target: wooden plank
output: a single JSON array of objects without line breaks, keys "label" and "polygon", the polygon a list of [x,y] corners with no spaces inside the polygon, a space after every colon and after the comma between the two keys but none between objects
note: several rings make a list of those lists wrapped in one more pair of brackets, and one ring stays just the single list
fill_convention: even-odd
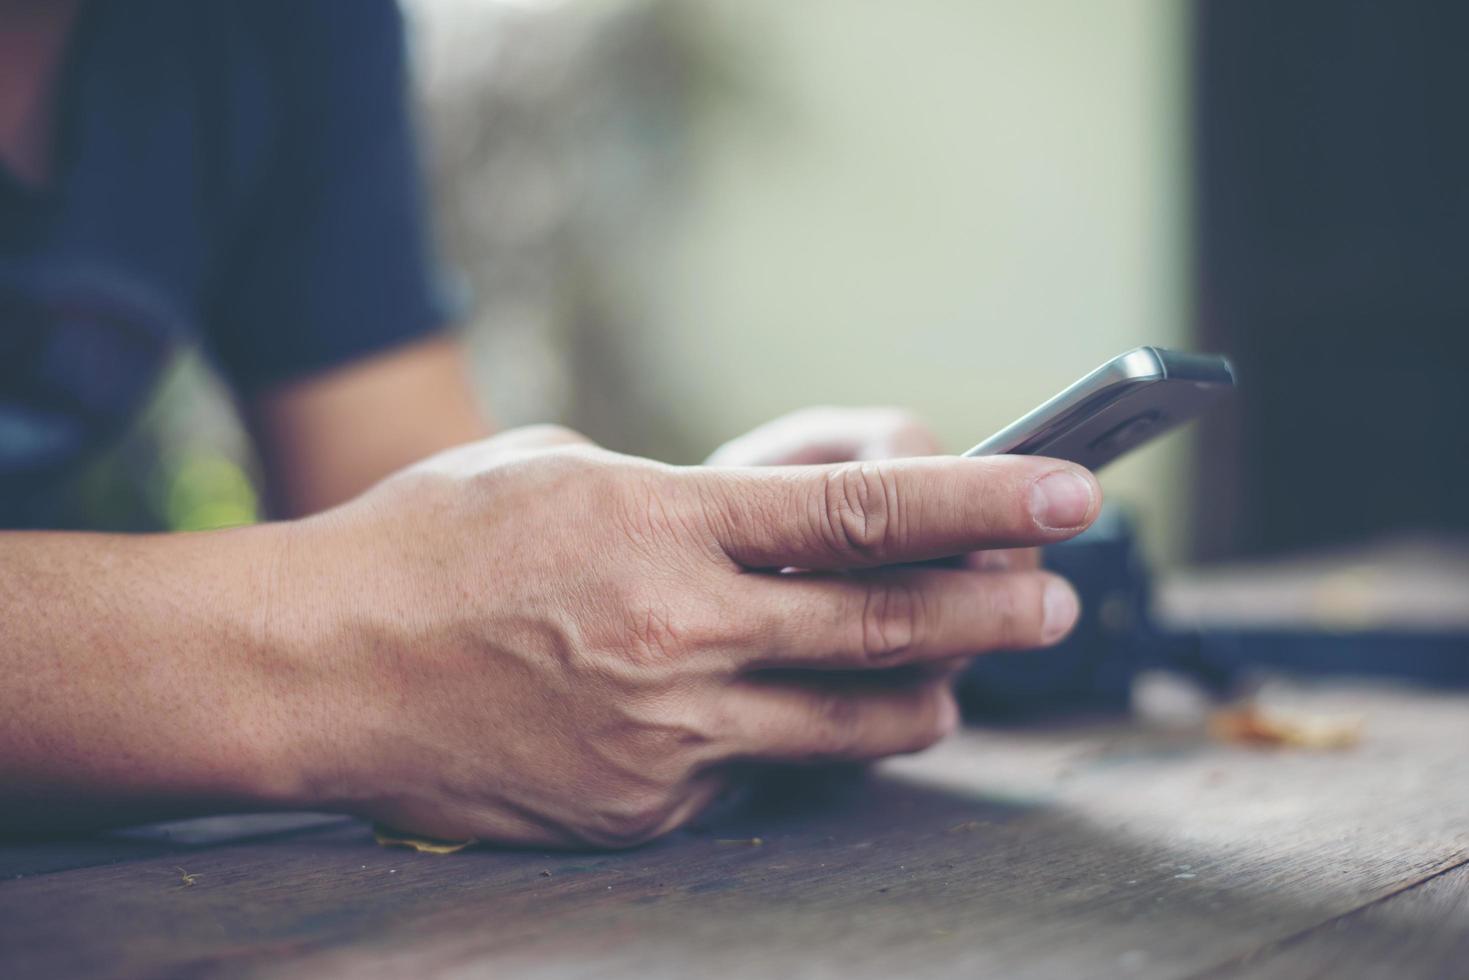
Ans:
[{"label": "wooden plank", "polygon": [[1461,977],[1469,973],[1469,865],[1461,865],[1423,883],[1274,945],[1209,974],[1210,978],[1246,980],[1370,977],[1416,978]]},{"label": "wooden plank", "polygon": [[853,976],[1175,976],[1206,970],[1316,926],[1469,859],[1469,834],[1461,818],[1469,802],[1469,702],[1460,696],[1336,688],[1299,694],[1300,708],[1360,713],[1367,727],[1363,745],[1342,753],[1268,753],[1213,744],[1194,735],[1103,724],[1069,730],[971,731],[936,752],[891,764],[865,783],[803,778],[719,818],[708,827],[626,854],[578,855],[480,850],[442,857],[378,849],[360,825],[203,851],[183,865],[195,883],[185,884],[171,857],[60,873],[0,885],[0,943],[7,975],[195,973],[234,975],[454,975],[479,971],[520,976]]},{"label": "wooden plank", "polygon": [[1469,632],[1469,539],[1403,536],[1367,546],[1330,550],[1283,559],[1277,558],[1171,573],[1159,583],[1154,600],[1154,614],[1165,628],[1180,631],[1200,629],[1247,630],[1296,630],[1330,632],[1433,632],[1464,635]]},{"label": "wooden plank", "polygon": [[317,829],[346,822],[339,814],[283,813],[215,816],[155,824],[89,837],[48,840],[16,840],[0,843],[0,880],[150,858],[178,857],[200,849],[245,840],[265,838]]},{"label": "wooden plank", "polygon": [[12,841],[0,846],[0,881],[19,879],[23,877],[168,855],[179,849],[168,842],[124,840],[107,837],[58,840]]}]

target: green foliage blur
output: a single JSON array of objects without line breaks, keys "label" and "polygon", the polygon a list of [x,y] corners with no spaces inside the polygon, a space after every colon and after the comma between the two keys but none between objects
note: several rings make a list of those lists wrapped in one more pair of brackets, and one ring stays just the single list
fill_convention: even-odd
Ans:
[{"label": "green foliage blur", "polygon": [[71,528],[122,532],[199,531],[246,525],[259,521],[263,514],[253,458],[226,391],[195,354],[181,357],[148,407],[122,439],[82,471],[63,503],[63,525]]}]

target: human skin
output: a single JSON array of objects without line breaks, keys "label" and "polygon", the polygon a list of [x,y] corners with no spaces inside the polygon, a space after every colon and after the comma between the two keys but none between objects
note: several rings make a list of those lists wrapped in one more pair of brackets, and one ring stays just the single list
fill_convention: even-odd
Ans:
[{"label": "human skin", "polygon": [[[709,465],[726,466],[793,465],[867,461],[937,455],[945,451],[931,428],[913,412],[893,406],[865,407],[814,406],[793,411],[761,425],[718,447],[707,460]],[[962,557],[963,564],[976,569],[1011,570],[1036,569],[1041,565],[1038,548],[978,550]]]},{"label": "human skin", "polygon": [[[1075,597],[1064,583],[1036,571],[1033,551],[1007,549],[1067,538],[1093,519],[1100,498],[1091,476],[1054,460],[988,460],[730,469],[796,463],[819,464],[936,452],[932,436],[901,412],[826,410],[787,417],[721,448],[711,468],[674,468],[600,451],[561,429],[516,430],[497,437],[472,397],[459,345],[439,337],[241,398],[268,477],[273,514],[293,519],[237,530],[184,535],[0,534],[0,830],[47,833],[225,810],[285,808],[339,809],[431,835],[541,844],[631,845],[679,824],[719,792],[733,763],[868,759],[924,747],[956,723],[945,675],[963,655],[1055,641],[1075,620]],[[75,3],[0,0],[0,161],[25,182],[44,187],[51,177],[51,86]],[[1074,474],[1070,503],[1040,525],[1032,509],[1041,478]],[[876,570],[874,566],[968,552],[972,568]],[[919,664],[900,685],[887,668]]]},{"label": "human skin", "polygon": [[874,759],[929,746],[958,723],[953,697],[942,675],[915,671],[906,683],[863,683],[875,671],[1057,641],[1073,624],[1078,606],[1069,585],[1043,571],[884,566],[1065,539],[1094,519],[1101,497],[1092,475],[1063,461],[1029,458],[936,458],[787,467],[674,467],[603,451],[564,429],[535,426],[453,449],[401,471],[354,500],[306,519],[189,535],[0,534],[0,820],[9,831],[91,826],[194,812],[278,807],[341,810],[432,836],[551,846],[636,844],[682,824],[722,791],[732,765],[752,761],[813,762]]}]

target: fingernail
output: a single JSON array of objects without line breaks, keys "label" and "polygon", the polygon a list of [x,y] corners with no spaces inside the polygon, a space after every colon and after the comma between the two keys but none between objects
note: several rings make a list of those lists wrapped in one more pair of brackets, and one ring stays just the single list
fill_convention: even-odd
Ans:
[{"label": "fingernail", "polygon": [[1059,579],[1052,579],[1046,584],[1043,597],[1043,614],[1042,637],[1044,642],[1051,643],[1058,641],[1073,627],[1079,612],[1079,605],[1075,593],[1069,585]]},{"label": "fingernail", "polygon": [[1070,529],[1080,526],[1086,519],[1092,507],[1093,491],[1091,483],[1078,474],[1067,470],[1060,470],[1042,477],[1033,485],[1031,505],[1034,519],[1043,527],[1051,529]]}]

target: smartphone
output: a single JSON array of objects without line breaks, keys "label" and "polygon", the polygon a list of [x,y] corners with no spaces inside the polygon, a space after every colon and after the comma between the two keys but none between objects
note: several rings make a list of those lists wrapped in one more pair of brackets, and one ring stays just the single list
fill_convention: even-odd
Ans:
[{"label": "smartphone", "polygon": [[1070,460],[1095,471],[1123,454],[1202,414],[1211,404],[1234,390],[1235,380],[1231,363],[1222,355],[1182,352],[1144,345],[1117,356],[964,454],[970,457],[1003,454],[1039,455]]}]

